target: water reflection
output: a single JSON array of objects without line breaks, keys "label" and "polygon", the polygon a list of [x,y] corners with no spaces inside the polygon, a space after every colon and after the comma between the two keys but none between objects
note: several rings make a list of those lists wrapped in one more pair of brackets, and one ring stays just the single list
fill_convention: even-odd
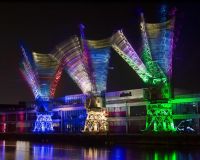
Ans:
[{"label": "water reflection", "polygon": [[46,160],[50,158],[50,160],[53,156],[53,145],[49,145],[43,144],[45,145],[33,145],[33,159],[42,159]]},{"label": "water reflection", "polygon": [[30,147],[30,143],[25,141],[16,141],[16,147],[15,156],[15,160],[25,160],[30,159],[30,153],[29,155]]},{"label": "water reflection", "polygon": [[0,150],[0,159],[3,160],[5,159],[5,139],[4,141],[0,141],[0,147],[1,145]]},{"label": "water reflection", "polygon": [[82,148],[82,149],[84,152],[84,159],[93,160],[98,160],[96,159],[101,160],[107,159],[108,153],[110,151],[102,148],[94,148],[90,147],[88,148]]},{"label": "water reflection", "polygon": [[126,156],[126,152],[125,148],[117,146],[118,147],[113,147],[111,151],[111,158],[109,159],[114,160],[123,160],[127,159]]},{"label": "water reflection", "polygon": [[69,145],[47,144],[41,144],[33,143],[26,141],[0,141],[0,160],[30,160],[28,159],[35,160],[61,160],[65,159],[76,160],[83,160],[81,159],[90,160],[108,160],[106,159],[113,160],[175,160],[179,159],[181,160],[188,159],[186,160],[200,159],[200,149],[196,148],[185,148],[187,149],[182,148],[176,149],[168,147],[169,148],[164,148],[160,146],[123,146],[101,147],[85,147]]},{"label": "water reflection", "polygon": [[196,160],[200,159],[200,155],[199,152],[200,150],[197,148],[190,148],[180,149],[176,149],[172,150],[167,148],[165,150],[154,148],[156,149],[152,151],[148,151],[146,152],[145,150],[144,154],[146,155],[146,160],[180,160],[178,159],[183,160]]}]

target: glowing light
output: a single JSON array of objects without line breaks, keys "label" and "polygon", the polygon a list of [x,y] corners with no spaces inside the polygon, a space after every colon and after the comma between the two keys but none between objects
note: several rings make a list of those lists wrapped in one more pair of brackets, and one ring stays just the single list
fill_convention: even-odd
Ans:
[{"label": "glowing light", "polygon": [[50,97],[53,98],[55,91],[55,87],[56,87],[59,80],[61,76],[62,71],[62,67],[59,67],[59,66],[56,60],[52,58],[49,54],[44,54],[33,52],[33,56],[36,66],[35,64],[35,69],[39,78],[38,80],[40,84],[40,88],[41,96],[43,99],[48,100]]},{"label": "glowing light", "polygon": [[[99,95],[103,94],[106,90],[107,75],[108,71],[108,66],[110,55],[110,39],[96,40],[86,40],[83,32],[84,26],[82,25],[80,26],[81,32],[81,39],[74,37],[58,46],[56,48],[52,53],[53,57],[60,63],[64,65],[66,70],[70,76],[76,83],[85,95],[90,96],[95,95]],[[86,106],[88,110],[88,114],[86,122],[84,131],[97,132],[106,131],[107,119],[102,118],[104,112],[100,111],[96,112],[93,105],[93,108]],[[77,104],[77,100],[74,101],[73,97],[66,97],[65,100],[70,104],[72,100]],[[96,114],[96,119],[94,120],[93,114]],[[83,98],[79,101],[83,102]],[[101,122],[103,126],[100,125]],[[105,106],[101,106],[100,108]]]},{"label": "glowing light", "polygon": [[115,146],[115,148],[114,146],[111,152],[111,160],[122,160],[126,159],[126,153],[125,148],[119,146]]},{"label": "glowing light", "polygon": [[146,130],[161,131],[175,131],[176,129],[174,127],[172,112],[172,105],[168,103],[158,103],[154,104],[148,104],[147,107],[146,127]]},{"label": "glowing light", "polygon": [[[21,69],[22,73],[27,82],[32,90],[33,93],[35,98],[35,102],[37,106],[37,112],[40,114],[37,114],[37,119],[35,123],[34,130],[32,131],[37,132],[48,132],[53,131],[53,127],[52,123],[51,115],[46,113],[49,109],[49,99],[54,97],[56,87],[61,76],[63,68],[62,64],[59,66],[56,60],[49,54],[43,54],[34,52],[31,54],[24,49],[24,47],[22,47],[23,59],[22,58]],[[24,127],[20,127],[20,131],[25,128]],[[20,115],[20,119],[21,121],[21,117]]]},{"label": "glowing light", "polygon": [[81,39],[82,45],[82,53],[83,63],[85,64],[86,70],[88,74],[90,80],[93,86],[92,90],[93,89],[94,91],[95,87],[94,75],[90,73],[94,72],[93,71],[91,56],[90,52],[88,48],[88,44],[86,40],[84,32],[85,26],[82,24],[80,24]]},{"label": "glowing light", "polygon": [[28,142],[24,141],[25,142],[21,141],[16,141],[16,145],[15,158],[14,157],[15,160],[30,159],[30,153],[29,155],[30,146],[30,142],[26,141]]},{"label": "glowing light", "polygon": [[142,13],[141,16],[141,20],[142,20],[140,24],[141,26],[142,39],[143,43],[142,58],[143,61],[148,70],[151,74],[153,76],[151,80],[150,78],[148,82],[150,84],[158,85],[157,84],[164,82],[166,82],[166,77],[160,67],[156,63],[153,59],[151,53],[151,51],[148,38],[146,31],[146,28],[144,18]]},{"label": "glowing light", "polygon": [[49,54],[44,54],[33,52],[32,54],[26,50],[25,50],[23,46],[21,46],[23,55],[23,57],[21,65],[21,71],[23,75],[30,87],[34,95],[35,99],[37,99],[41,98],[44,100],[49,100],[49,98],[53,98],[53,97],[55,93],[55,89],[60,78],[61,77],[62,69],[57,63],[57,61],[52,58]]},{"label": "glowing light", "polygon": [[81,30],[82,40],[75,36],[62,44],[57,46],[55,50],[55,51],[52,52],[52,56],[60,63],[61,61],[64,65],[66,70],[70,76],[76,83],[80,88],[84,94],[93,93],[99,93],[106,90],[107,72],[110,55],[110,47],[108,44],[109,40],[107,39],[93,41],[95,40],[86,40],[84,37],[83,27],[81,27],[82,32]]},{"label": "glowing light", "polygon": [[94,87],[90,78],[88,70],[87,71],[88,68],[85,63],[84,63],[82,50],[80,40],[77,38],[79,37],[73,37],[66,42],[56,47],[56,49],[52,54],[53,57],[60,63],[62,62],[65,67],[65,69],[70,76],[72,78],[82,91],[83,93],[87,93],[91,91]]},{"label": "glowing light", "polygon": [[154,160],[159,160],[159,155],[157,151],[155,151],[154,156]]},{"label": "glowing light", "polygon": [[88,111],[88,113],[84,128],[84,131],[82,132],[107,132],[108,130],[108,124],[107,120],[106,113],[105,111]]},{"label": "glowing light", "polygon": [[[151,97],[150,100],[154,100],[163,99],[169,100],[171,97],[171,87],[170,83],[172,67],[172,57],[173,47],[174,25],[174,17],[166,22],[166,6],[162,6],[161,11],[162,16],[161,23],[145,23],[144,18],[142,13],[141,16],[141,27],[143,46],[142,57],[145,64],[148,70],[152,76],[152,80],[148,81],[148,83],[150,86]],[[149,104],[147,107],[146,130],[163,131],[175,131],[172,114],[172,107],[171,103],[163,103],[153,102],[156,104]],[[157,95],[155,97],[154,93],[155,91]]]},{"label": "glowing light", "polygon": [[128,41],[125,37],[122,31],[119,31],[113,35],[111,39],[112,46],[115,50],[130,66],[142,79],[144,82],[148,82],[151,77],[152,77],[139,57]]},{"label": "glowing light", "polygon": [[74,95],[66,96],[64,97],[65,101],[64,99],[65,103],[66,104],[70,104],[68,105],[73,104],[84,104],[86,99],[86,95],[82,94],[78,94]]},{"label": "glowing light", "polygon": [[50,97],[53,98],[55,94],[56,88],[60,79],[62,74],[63,68],[62,63],[58,68],[55,74],[54,79],[51,84],[50,91]]},{"label": "glowing light", "polygon": [[174,28],[174,23],[175,19],[173,18],[169,20],[161,23],[146,23],[145,26],[146,31],[149,44],[150,47],[153,60],[160,66],[165,75],[170,76],[171,76],[172,64],[172,58],[173,46]]},{"label": "glowing light", "polygon": [[195,102],[199,102],[200,100],[200,98],[198,97],[178,97],[174,99],[172,99],[168,102],[173,104],[174,103],[184,103]]},{"label": "glowing light", "polygon": [[37,118],[35,124],[35,126],[33,132],[52,132],[53,130],[53,122],[51,116],[53,115],[49,114],[45,114],[45,113],[43,114],[37,114]]},{"label": "glowing light", "polygon": [[54,148],[54,146],[52,145],[46,144],[42,144],[44,145],[33,145],[33,159],[51,159],[56,156],[53,154]]},{"label": "glowing light", "polygon": [[31,89],[35,98],[37,98],[41,96],[40,89],[39,91],[38,77],[35,75],[37,75],[34,71],[33,66],[32,68],[31,64],[28,59],[26,55],[27,54],[29,53],[25,53],[25,51],[22,47],[23,54],[25,58],[23,59],[20,67],[22,68],[20,69],[22,74],[26,80],[29,85],[29,86]]},{"label": "glowing light", "polygon": [[6,152],[5,151],[6,143],[5,145],[5,140],[1,141],[0,142],[0,146],[1,144],[0,151],[0,156],[2,160],[5,160],[6,155],[5,157],[6,153],[5,155]]},{"label": "glowing light", "polygon": [[96,87],[96,93],[100,94],[102,91],[106,91],[107,78],[108,70],[109,61],[110,55],[110,48],[97,49],[91,48],[93,49],[90,49],[92,65],[93,67],[93,75]]},{"label": "glowing light", "polygon": [[178,158],[177,152],[173,151],[171,158],[172,156],[172,160],[177,160]]}]

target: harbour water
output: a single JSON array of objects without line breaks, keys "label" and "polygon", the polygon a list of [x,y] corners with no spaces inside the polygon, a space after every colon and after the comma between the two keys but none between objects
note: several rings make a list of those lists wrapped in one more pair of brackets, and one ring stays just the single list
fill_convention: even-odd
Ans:
[{"label": "harbour water", "polygon": [[189,146],[185,147],[177,146],[178,147],[170,146],[166,146],[140,145],[124,146],[120,145],[106,146],[94,146],[68,145],[67,142],[62,144],[39,143],[35,143],[27,141],[10,141],[0,140],[0,159],[3,160],[62,160],[119,160],[180,160],[196,160],[200,159],[200,147],[195,147]]}]

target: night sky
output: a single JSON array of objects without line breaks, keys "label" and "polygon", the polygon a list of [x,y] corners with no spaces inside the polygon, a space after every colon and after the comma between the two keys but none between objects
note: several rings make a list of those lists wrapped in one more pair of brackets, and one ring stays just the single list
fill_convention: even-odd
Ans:
[{"label": "night sky", "polygon": [[[81,2],[71,3],[66,3],[62,2],[56,3],[38,3],[19,3],[2,3],[0,5],[0,76],[0,104],[15,104],[21,101],[29,101],[33,100],[33,96],[28,86],[20,74],[19,69],[19,64],[21,53],[19,46],[19,41],[23,40],[29,50],[44,53],[48,53],[53,50],[54,46],[69,38],[73,34],[79,35],[79,24],[82,23],[86,26],[85,33],[87,39],[99,39],[109,37],[114,32],[119,29],[123,29],[125,35],[136,51],[140,52],[141,46],[141,42],[138,10],[142,9],[144,13],[147,22],[156,22],[159,14],[160,3],[134,3],[126,2],[108,3],[104,2],[94,3],[90,2],[86,3]],[[200,3],[185,3],[180,3],[168,4],[169,7],[175,6],[177,9],[176,34],[177,32],[176,40],[177,38],[176,46],[174,53],[173,79],[175,88],[182,88],[187,90],[192,93],[200,93],[200,53],[199,49],[200,45],[200,17],[198,13],[200,9]],[[137,74],[121,59],[117,53],[112,52],[110,66],[115,68],[109,71],[107,87],[107,91],[115,91],[129,89],[146,87]],[[82,92],[64,71],[56,92],[56,97],[72,94],[78,94]]]}]

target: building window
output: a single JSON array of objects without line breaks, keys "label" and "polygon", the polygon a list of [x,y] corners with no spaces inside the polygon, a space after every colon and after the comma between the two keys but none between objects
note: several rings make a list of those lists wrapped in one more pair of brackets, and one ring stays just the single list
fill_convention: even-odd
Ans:
[{"label": "building window", "polygon": [[146,116],[146,106],[130,106],[130,116]]}]

